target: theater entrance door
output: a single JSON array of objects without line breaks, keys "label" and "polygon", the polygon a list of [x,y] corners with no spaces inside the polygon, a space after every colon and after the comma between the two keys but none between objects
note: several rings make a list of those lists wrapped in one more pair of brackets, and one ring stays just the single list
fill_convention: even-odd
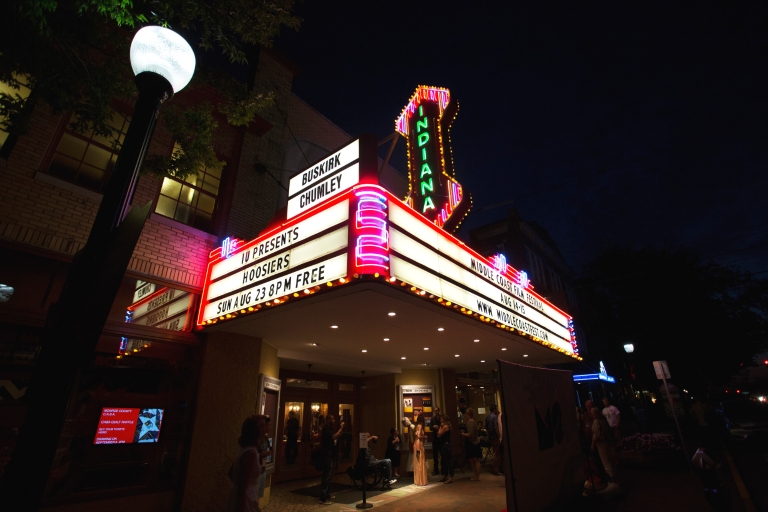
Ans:
[{"label": "theater entrance door", "polygon": [[341,420],[345,422],[342,435],[337,441],[339,452],[339,462],[336,472],[342,472],[355,461],[356,447],[354,442],[356,418],[355,419],[357,379],[326,375],[312,375],[310,382],[306,382],[306,376],[301,372],[281,371],[282,390],[281,402],[278,414],[278,430],[275,443],[276,466],[273,481],[282,481],[321,476],[322,472],[316,469],[313,459],[313,453],[321,449],[323,428],[329,415],[334,415],[337,427]]}]

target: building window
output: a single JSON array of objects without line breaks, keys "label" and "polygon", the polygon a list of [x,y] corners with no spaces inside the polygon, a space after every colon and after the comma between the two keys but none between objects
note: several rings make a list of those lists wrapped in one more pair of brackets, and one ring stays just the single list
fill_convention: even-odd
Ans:
[{"label": "building window", "polygon": [[213,215],[219,190],[222,170],[216,170],[203,167],[197,173],[182,180],[172,177],[164,177],[155,211],[157,213],[204,231],[211,231]]},{"label": "building window", "polygon": [[[17,75],[13,75],[13,79],[17,83],[11,84],[0,80],[0,94],[16,99],[26,100],[32,90],[27,85],[28,83],[26,79]],[[0,114],[0,151],[2,150],[9,136],[8,128],[7,124],[8,120],[6,116]]]},{"label": "building window", "polygon": [[562,288],[561,281],[559,275],[551,269],[550,270],[550,281],[552,289],[552,291],[560,291]]},{"label": "building window", "polygon": [[118,147],[124,140],[131,118],[113,110],[112,115],[107,123],[118,132],[115,138],[97,134],[93,132],[81,134],[65,128],[48,169],[48,174],[58,178],[97,192],[102,192],[114,167],[119,152]]}]

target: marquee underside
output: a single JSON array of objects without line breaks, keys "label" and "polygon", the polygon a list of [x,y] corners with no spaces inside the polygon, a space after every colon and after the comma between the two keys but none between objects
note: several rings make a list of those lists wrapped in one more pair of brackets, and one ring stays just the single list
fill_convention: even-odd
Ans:
[{"label": "marquee underside", "polygon": [[313,363],[313,371],[340,374],[359,375],[362,369],[368,375],[398,373],[407,368],[452,368],[460,372],[496,369],[496,358],[533,366],[575,362],[571,356],[552,350],[531,340],[458,313],[379,280],[361,280],[320,294],[206,327],[206,331],[231,332],[260,338],[276,348],[285,368],[306,369],[306,363]]}]

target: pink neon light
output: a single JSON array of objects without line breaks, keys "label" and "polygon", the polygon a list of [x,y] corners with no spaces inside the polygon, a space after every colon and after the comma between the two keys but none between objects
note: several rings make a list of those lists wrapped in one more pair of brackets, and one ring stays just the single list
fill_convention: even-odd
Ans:
[{"label": "pink neon light", "polygon": [[439,118],[441,118],[445,109],[450,101],[450,91],[446,89],[427,86],[419,86],[411,98],[401,114],[396,121],[396,130],[404,136],[408,136],[408,127],[407,118],[415,113],[422,100],[433,101],[437,101],[439,106]]},{"label": "pink neon light", "polygon": [[385,195],[372,191],[363,190],[355,193],[359,197],[356,215],[356,227],[360,233],[357,239],[355,248],[356,266],[361,267],[373,266],[388,270],[388,250],[387,211],[387,203]]}]

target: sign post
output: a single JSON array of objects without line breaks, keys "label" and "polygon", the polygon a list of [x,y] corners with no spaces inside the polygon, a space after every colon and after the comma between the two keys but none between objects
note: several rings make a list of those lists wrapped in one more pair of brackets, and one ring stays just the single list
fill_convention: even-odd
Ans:
[{"label": "sign post", "polygon": [[653,363],[657,378],[661,379],[663,382],[667,397],[672,411],[672,415],[678,432],[685,457],[690,469],[693,475],[694,472],[685,442],[683,436],[675,410],[667,380],[667,379],[671,377],[666,361],[654,361]]},{"label": "sign post", "polygon": [[356,509],[364,509],[373,508],[372,504],[367,503],[366,494],[366,482],[368,466],[367,462],[366,453],[368,446],[369,433],[359,433],[359,447],[357,464],[361,475],[363,498],[361,503],[356,504]]}]

